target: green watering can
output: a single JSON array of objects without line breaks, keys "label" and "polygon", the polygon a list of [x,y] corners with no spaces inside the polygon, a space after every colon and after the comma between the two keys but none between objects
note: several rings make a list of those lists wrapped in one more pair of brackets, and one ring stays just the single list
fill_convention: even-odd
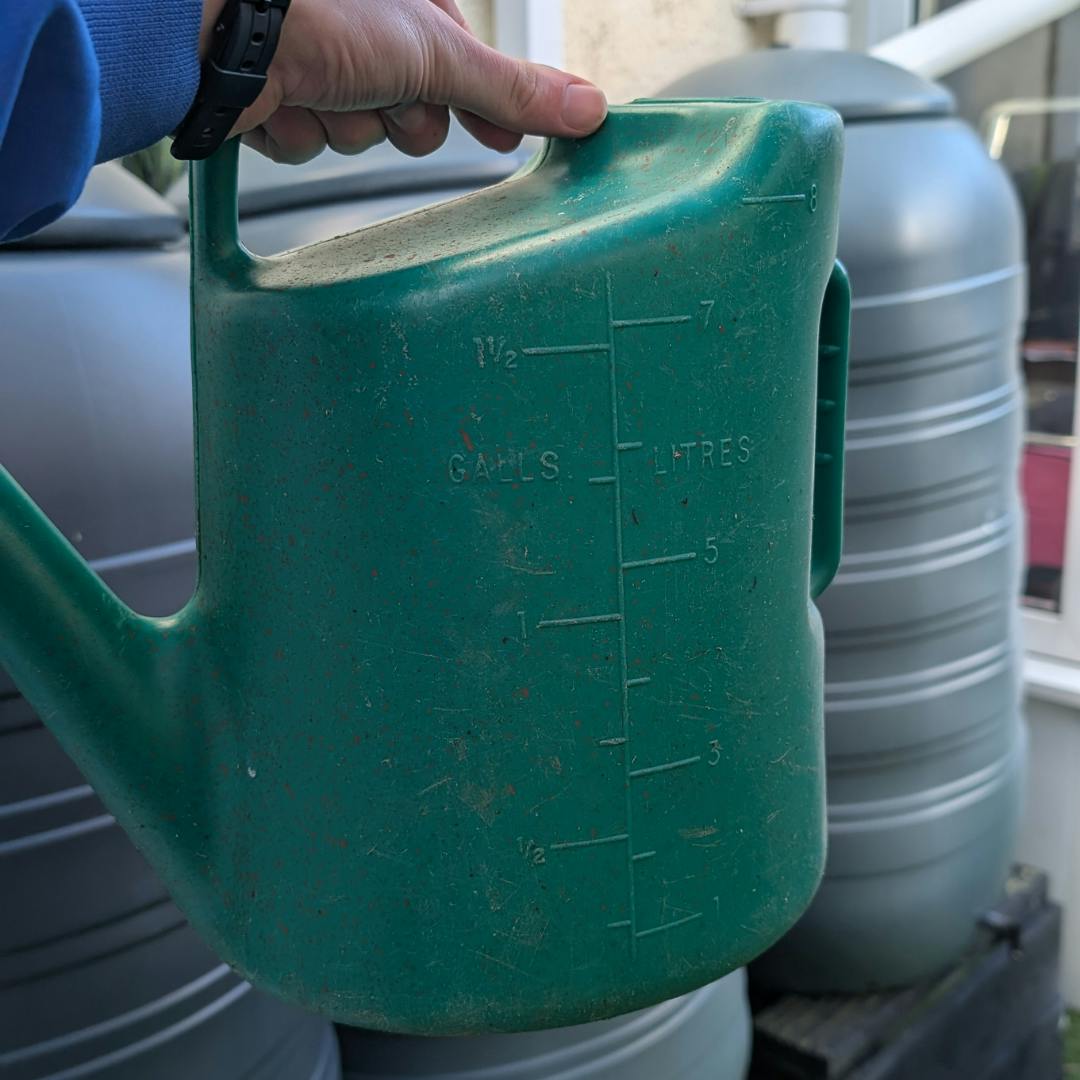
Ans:
[{"label": "green watering can", "polygon": [[253,258],[237,241],[235,144],[194,170],[191,195],[199,568],[196,594],[175,617],[143,618],[113,596],[7,474],[0,471],[0,659],[215,950],[256,984],[339,1021],[412,1034],[511,1031],[588,1021],[644,1007],[714,980],[763,951],[794,922],[814,894],[823,866],[822,636],[812,599],[838,565],[849,288],[835,258],[841,121],[825,108],[783,102],[642,102],[616,109],[594,137],[551,143],[521,175],[478,193],[274,258]]}]

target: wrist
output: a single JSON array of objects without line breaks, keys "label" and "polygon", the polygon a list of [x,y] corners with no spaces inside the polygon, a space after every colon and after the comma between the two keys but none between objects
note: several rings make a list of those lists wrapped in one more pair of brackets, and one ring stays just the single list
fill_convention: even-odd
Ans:
[{"label": "wrist", "polygon": [[202,17],[199,38],[199,56],[200,62],[205,61],[210,47],[213,31],[225,5],[226,0],[203,0],[202,9]]},{"label": "wrist", "polygon": [[267,71],[275,53],[290,0],[204,0],[200,39],[207,35],[201,67],[201,77],[193,103],[175,131],[171,153],[181,160],[201,160],[212,154],[225,141],[245,110],[262,94],[267,82]]}]

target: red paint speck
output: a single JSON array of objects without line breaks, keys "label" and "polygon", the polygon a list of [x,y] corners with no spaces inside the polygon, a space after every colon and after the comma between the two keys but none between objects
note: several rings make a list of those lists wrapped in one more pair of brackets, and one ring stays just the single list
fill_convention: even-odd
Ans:
[{"label": "red paint speck", "polygon": [[521,687],[516,691],[516,695],[526,700],[529,696],[530,692],[528,687]]},{"label": "red paint speck", "polygon": [[374,579],[378,578],[378,572],[376,568],[372,568],[370,573],[373,580]]},{"label": "red paint speck", "polygon": [[466,449],[470,452],[474,452],[474,445],[468,433],[463,429],[461,429],[460,433]]}]

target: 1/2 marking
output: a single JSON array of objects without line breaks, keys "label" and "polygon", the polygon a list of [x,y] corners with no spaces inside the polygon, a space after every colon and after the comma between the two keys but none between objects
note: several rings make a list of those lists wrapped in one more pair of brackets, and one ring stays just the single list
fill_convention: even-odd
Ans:
[{"label": "1/2 marking", "polygon": [[516,838],[520,855],[531,865],[537,866],[546,864],[546,852],[544,847],[537,844],[533,839],[520,836]]},{"label": "1/2 marking", "polygon": [[475,356],[478,367],[484,370],[489,364],[493,367],[502,367],[506,370],[517,370],[518,351],[505,348],[505,337],[489,336],[475,336],[473,340],[475,347]]}]

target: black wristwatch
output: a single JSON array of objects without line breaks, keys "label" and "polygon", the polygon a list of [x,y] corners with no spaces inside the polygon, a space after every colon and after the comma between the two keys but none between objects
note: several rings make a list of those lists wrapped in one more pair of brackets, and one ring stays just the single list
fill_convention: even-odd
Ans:
[{"label": "black wristwatch", "polygon": [[226,0],[225,6],[215,26],[209,55],[203,64],[200,83],[194,103],[175,132],[171,153],[180,160],[201,160],[213,153],[224,141],[243,109],[253,103],[266,83],[266,73],[276,49],[289,0]]}]

